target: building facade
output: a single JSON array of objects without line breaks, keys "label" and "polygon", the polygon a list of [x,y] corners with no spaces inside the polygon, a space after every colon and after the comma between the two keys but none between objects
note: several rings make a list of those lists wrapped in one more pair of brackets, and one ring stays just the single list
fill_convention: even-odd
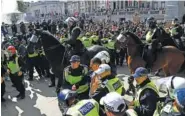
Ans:
[{"label": "building facade", "polygon": [[28,17],[32,17],[32,21],[36,21],[49,20],[57,20],[61,18],[65,15],[66,11],[65,8],[66,10],[65,2],[63,1],[40,1],[36,2],[32,2],[29,4],[29,8],[27,9],[27,13],[26,13]]}]

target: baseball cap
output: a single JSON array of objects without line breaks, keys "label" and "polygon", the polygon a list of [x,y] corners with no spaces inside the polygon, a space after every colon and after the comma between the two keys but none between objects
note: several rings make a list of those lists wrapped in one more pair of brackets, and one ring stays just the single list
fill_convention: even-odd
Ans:
[{"label": "baseball cap", "polygon": [[148,74],[148,72],[146,68],[142,67],[138,67],[135,71],[136,72],[132,75],[135,79],[136,78],[143,76],[147,76]]},{"label": "baseball cap", "polygon": [[80,57],[77,55],[73,55],[70,60],[70,62],[80,62]]},{"label": "baseball cap", "polygon": [[95,71],[96,74],[102,74],[104,72],[112,70],[111,69],[111,67],[107,64],[101,64],[98,69],[98,70]]},{"label": "baseball cap", "polygon": [[[111,92],[109,93],[105,96],[100,99],[100,103],[102,106],[103,104],[105,108],[109,111],[117,113],[124,111],[126,108],[126,104],[122,96],[116,92]],[[122,106],[124,107],[121,107]]]}]

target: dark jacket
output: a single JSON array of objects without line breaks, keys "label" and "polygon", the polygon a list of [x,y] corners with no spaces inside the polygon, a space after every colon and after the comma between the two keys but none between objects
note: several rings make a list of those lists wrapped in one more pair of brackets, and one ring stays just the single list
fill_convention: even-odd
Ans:
[{"label": "dark jacket", "polygon": [[[96,91],[93,95],[90,95],[90,98],[92,98],[96,100],[98,102],[100,102],[100,99],[108,93],[109,93],[109,91],[107,87],[104,86],[106,85],[101,85]],[[109,75],[111,76],[108,76],[102,79],[102,83],[103,82],[108,79],[112,79],[116,77],[113,75]]]},{"label": "dark jacket", "polygon": [[[25,72],[24,68],[22,66],[26,65],[25,64],[22,58],[20,57],[18,57],[18,62],[20,69],[20,71]],[[15,58],[18,56],[14,55],[12,57],[11,56],[7,62],[8,63],[10,61],[15,61]]]},{"label": "dark jacket", "polygon": [[[83,75],[84,65],[80,65],[79,68],[75,69],[72,69],[71,66],[66,67],[69,68],[69,72],[68,73],[73,76],[82,76],[82,80],[78,83],[75,84],[77,89],[78,89],[79,86],[84,85],[88,82],[89,79],[88,78],[84,73]],[[72,86],[69,82],[67,82],[64,76],[63,77],[63,88],[68,89],[72,89],[72,88],[73,84]]]},{"label": "dark jacket", "polygon": [[[159,96],[154,90],[150,89],[147,89],[143,90],[143,91],[140,96],[139,103],[140,101],[140,106],[136,107],[134,107],[134,110],[137,112],[138,116],[152,116],[156,109],[156,105],[158,101]],[[148,79],[146,80],[140,85],[139,86],[139,87],[143,87],[148,83],[151,81]]]},{"label": "dark jacket", "polygon": [[14,24],[11,26],[12,32],[17,33],[17,26]]}]

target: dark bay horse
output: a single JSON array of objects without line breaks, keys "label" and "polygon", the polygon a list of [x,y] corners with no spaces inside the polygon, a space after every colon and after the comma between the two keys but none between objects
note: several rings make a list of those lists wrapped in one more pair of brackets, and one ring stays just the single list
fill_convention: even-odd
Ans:
[{"label": "dark bay horse", "polygon": [[[37,39],[39,38],[38,42],[40,40],[43,47],[46,57],[48,60],[52,68],[53,73],[57,76],[55,77],[59,77],[59,81],[58,84],[62,84],[62,80],[61,77],[63,77],[63,70],[69,63],[69,59],[68,55],[67,57],[65,56],[69,54],[67,53],[71,51],[71,50],[61,44],[58,40],[58,39],[53,36],[53,35],[46,31],[39,30],[35,30],[35,34]],[[110,52],[105,47],[97,45],[95,45],[87,49],[81,57],[82,64],[90,65],[90,61],[98,52],[103,51],[107,51],[110,55]]]},{"label": "dark bay horse", "polygon": [[[144,46],[145,46],[139,38],[134,34],[130,32],[124,32],[126,33],[121,33],[117,38],[117,40],[120,42],[116,42],[117,49],[125,47],[127,48],[128,58],[128,62],[127,60],[129,71],[130,69],[131,74],[133,74],[138,67],[144,67],[146,66],[146,62],[147,61],[143,60],[142,54],[143,55]],[[184,67],[185,63],[185,54],[174,46],[164,46],[161,51],[156,54],[157,55],[156,60],[153,65],[152,67],[152,71],[156,71],[160,69],[163,69],[163,71],[165,74],[165,76],[168,76],[176,74],[180,69]]]}]

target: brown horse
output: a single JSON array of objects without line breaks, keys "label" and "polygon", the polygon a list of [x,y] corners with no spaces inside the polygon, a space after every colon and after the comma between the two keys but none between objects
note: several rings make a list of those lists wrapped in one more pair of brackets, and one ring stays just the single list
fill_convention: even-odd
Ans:
[{"label": "brown horse", "polygon": [[[144,67],[146,66],[146,62],[142,57],[145,44],[134,34],[130,32],[124,32],[126,33],[122,33],[117,37],[116,48],[119,49],[126,47],[127,49],[128,58],[127,63],[128,63],[128,67],[132,75],[135,72],[136,68],[140,67]],[[151,70],[152,72],[156,71],[160,69],[163,69],[163,71],[165,74],[165,76],[175,75],[176,73],[180,71],[180,69],[184,66],[185,62],[185,54],[174,46],[164,46],[161,51],[156,54],[157,56],[155,61],[153,65]],[[185,69],[184,67],[183,69]]]}]

